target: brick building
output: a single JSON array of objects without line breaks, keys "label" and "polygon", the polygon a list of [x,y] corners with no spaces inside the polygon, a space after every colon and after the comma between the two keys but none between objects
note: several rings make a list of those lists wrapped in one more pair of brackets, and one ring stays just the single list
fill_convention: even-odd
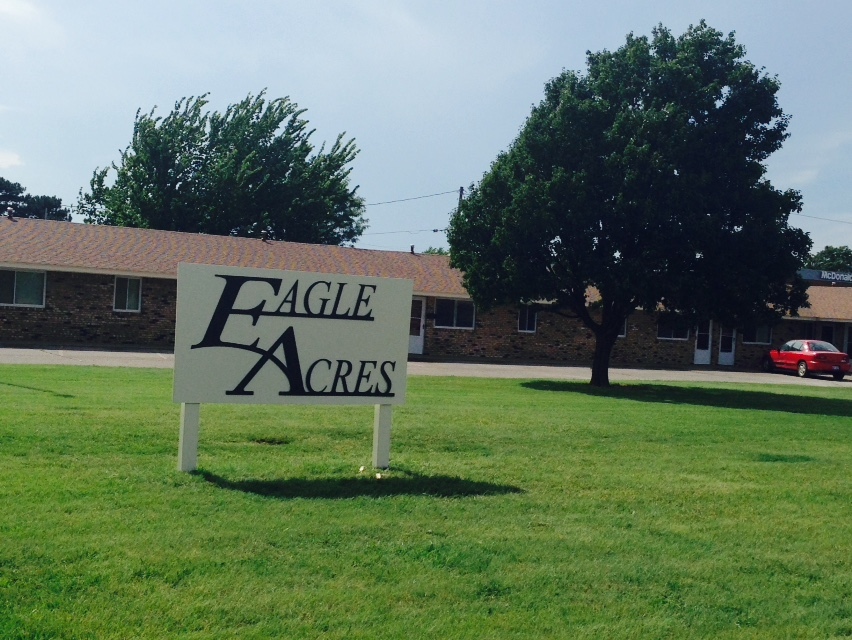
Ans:
[{"label": "brick building", "polygon": [[[173,347],[177,288],[177,267],[180,262],[411,279],[414,283],[409,351],[433,359],[472,359],[573,364],[590,364],[594,341],[592,334],[577,320],[525,306],[506,306],[485,312],[477,311],[462,284],[461,274],[442,256],[338,247],[39,220],[0,218],[0,346],[79,346],[166,349]],[[852,319],[852,275],[806,271],[812,308],[801,310],[799,318],[785,320],[774,327],[726,328],[709,321],[690,328],[658,325],[654,316],[640,311],[629,318],[613,353],[612,365],[675,368],[695,366],[757,368],[768,346],[793,338],[814,337],[828,340],[848,352]]]}]

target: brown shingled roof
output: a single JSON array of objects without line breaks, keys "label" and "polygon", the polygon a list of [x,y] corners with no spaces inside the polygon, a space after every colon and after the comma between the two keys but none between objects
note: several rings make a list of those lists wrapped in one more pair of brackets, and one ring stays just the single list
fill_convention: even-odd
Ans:
[{"label": "brown shingled roof", "polygon": [[207,235],[18,218],[0,218],[0,266],[173,278],[177,278],[177,267],[180,262],[382,277],[413,279],[415,294],[467,298],[460,271],[450,268],[447,257],[406,252],[367,250],[335,246],[266,241],[258,239]]},{"label": "brown shingled roof", "polygon": [[849,322],[852,318],[852,287],[810,286],[807,292],[811,307],[799,310],[799,316],[804,319],[815,319],[827,321],[836,321]]}]

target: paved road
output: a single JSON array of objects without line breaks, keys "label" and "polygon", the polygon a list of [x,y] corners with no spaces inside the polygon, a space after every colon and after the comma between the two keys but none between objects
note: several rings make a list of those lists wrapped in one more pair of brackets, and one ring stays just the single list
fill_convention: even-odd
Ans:
[{"label": "paved road", "polygon": [[[139,352],[62,349],[30,349],[0,348],[0,364],[44,364],[163,368],[173,368],[174,358],[172,352]],[[829,378],[810,378],[802,380],[792,375],[702,369],[680,370],[666,370],[610,368],[610,381],[683,381],[788,384],[852,388],[852,381],[848,378],[840,383]],[[590,379],[590,367],[497,364],[410,362],[407,367],[410,375],[420,375],[535,379],[586,380]]]}]

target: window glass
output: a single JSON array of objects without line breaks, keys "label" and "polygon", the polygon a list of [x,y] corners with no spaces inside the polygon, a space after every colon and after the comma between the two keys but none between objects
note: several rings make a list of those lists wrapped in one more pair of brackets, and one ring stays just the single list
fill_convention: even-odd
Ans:
[{"label": "window glass", "polygon": [[536,331],[537,317],[537,312],[530,306],[524,305],[519,308],[518,317],[518,332],[524,332],[533,333]]},{"label": "window glass", "polygon": [[411,304],[410,321],[410,325],[409,336],[419,336],[421,332],[423,308],[423,300],[419,299],[413,299]]},{"label": "window glass", "polygon": [[758,326],[745,327],[743,330],[743,343],[760,344],[771,344],[772,330],[769,325],[756,325]]},{"label": "window glass", "polygon": [[437,299],[435,307],[435,326],[447,328],[465,328],[472,329],[474,326],[474,318],[475,312],[473,303],[469,301],[444,299]]},{"label": "window glass", "polygon": [[45,272],[6,270],[0,270],[0,304],[27,306],[44,306]]},{"label": "window glass", "polygon": [[819,341],[811,341],[810,344],[810,350],[814,352],[838,352],[838,350],[831,344],[827,342]]},{"label": "window glass", "polygon": [[456,321],[455,326],[459,328],[473,328],[474,324],[474,306],[472,302],[462,301],[456,301]]},{"label": "window glass", "polygon": [[114,309],[124,310],[126,306],[128,278],[124,278],[116,277],[115,282],[115,290]]},{"label": "window glass", "polygon": [[454,326],[454,317],[455,305],[453,300],[441,299],[437,299],[435,309],[435,326],[444,327],[450,327]]},{"label": "window glass", "polygon": [[137,279],[128,279],[127,306],[125,307],[129,310],[133,310],[138,311],[140,308],[140,298],[141,280]]},{"label": "window glass", "polygon": [[139,311],[141,300],[141,279],[135,278],[115,277],[115,287],[114,310],[121,311]]},{"label": "window glass", "polygon": [[22,305],[42,306],[44,303],[44,273],[36,272],[19,271],[16,273],[15,290],[15,304]]},{"label": "window glass", "polygon": [[15,272],[8,270],[0,270],[0,304],[14,304]]},{"label": "window glass", "polygon": [[661,316],[658,322],[658,339],[683,340],[688,340],[690,332],[688,326],[681,319],[675,316]]}]

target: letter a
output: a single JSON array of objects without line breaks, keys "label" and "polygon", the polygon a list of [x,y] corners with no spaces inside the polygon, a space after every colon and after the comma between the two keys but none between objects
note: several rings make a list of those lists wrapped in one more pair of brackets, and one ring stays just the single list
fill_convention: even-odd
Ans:
[{"label": "letter a", "polygon": [[[262,352],[262,356],[236,387],[230,391],[226,391],[226,395],[253,395],[254,391],[249,391],[245,388],[259,372],[267,362],[273,362],[284,374],[289,384],[289,391],[280,391],[278,395],[306,395],[305,391],[293,327],[289,327],[281,336],[268,350]],[[283,347],[284,355],[283,361],[274,355],[279,346]]]}]

